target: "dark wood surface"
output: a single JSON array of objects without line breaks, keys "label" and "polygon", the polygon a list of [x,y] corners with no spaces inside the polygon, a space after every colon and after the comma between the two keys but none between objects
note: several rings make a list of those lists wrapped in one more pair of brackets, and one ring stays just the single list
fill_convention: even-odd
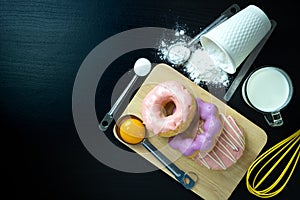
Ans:
[{"label": "dark wood surface", "polygon": [[[117,33],[139,27],[161,27],[173,29],[176,24],[188,27],[189,32],[192,36],[202,27],[206,26],[231,4],[236,3],[243,8],[250,4],[255,4],[267,13],[269,17],[277,21],[277,27],[254,63],[250,70],[265,64],[277,66],[285,70],[291,77],[294,87],[294,94],[290,103],[282,112],[285,122],[282,127],[272,128],[267,125],[262,115],[254,111],[243,102],[239,88],[228,104],[233,108],[265,130],[269,138],[265,150],[299,129],[300,94],[299,83],[299,42],[298,19],[299,7],[292,1],[230,1],[176,0],[158,1],[76,0],[30,0],[0,0],[0,99],[2,147],[2,164],[5,177],[4,190],[8,192],[9,199],[20,199],[20,197],[34,199],[179,199],[200,199],[197,195],[185,189],[161,171],[146,173],[126,173],[112,169],[98,161],[85,149],[75,129],[72,113],[72,91],[77,72],[84,59],[95,46]],[[96,97],[99,120],[109,110],[111,93],[118,77],[131,68],[134,58],[140,55],[134,54],[119,59],[108,69],[105,77],[101,79]],[[299,179],[299,165],[286,188],[273,199],[287,199],[288,195],[298,193]],[[229,199],[256,199],[247,190],[244,177]]]}]

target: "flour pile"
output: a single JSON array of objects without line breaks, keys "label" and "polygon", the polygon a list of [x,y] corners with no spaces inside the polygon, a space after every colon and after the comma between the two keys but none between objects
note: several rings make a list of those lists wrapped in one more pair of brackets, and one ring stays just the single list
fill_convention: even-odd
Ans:
[{"label": "flour pile", "polygon": [[192,52],[190,59],[187,62],[183,67],[183,71],[187,72],[187,75],[188,73],[190,79],[193,80],[196,84],[200,84],[200,82],[204,82],[207,84],[219,86],[223,86],[227,87],[230,83],[229,78],[226,72],[223,71],[220,67],[216,66],[214,62],[207,52],[202,49],[203,48],[199,48]]},{"label": "flour pile", "polygon": [[170,39],[171,38],[163,38],[160,43],[158,47],[158,55],[161,60],[167,60],[168,51],[169,47],[175,44],[180,43],[187,43],[189,39],[190,38],[185,35],[185,30],[181,29],[175,29],[175,31],[174,38]]},{"label": "flour pile", "polygon": [[[218,87],[228,87],[230,83],[230,79],[227,73],[219,67],[220,59],[214,57],[210,57],[208,53],[201,47],[200,43],[189,47],[191,51],[191,55],[188,61],[178,68],[187,75],[189,79],[199,85],[208,85]],[[186,43],[190,41],[190,37],[186,36],[186,31],[178,29],[175,32],[175,39],[168,39],[164,38],[162,39],[158,48],[158,54],[161,60],[167,61],[168,48],[172,45],[179,43]],[[184,54],[187,52],[184,51],[180,52],[175,52]],[[175,64],[171,66],[176,67]]]}]

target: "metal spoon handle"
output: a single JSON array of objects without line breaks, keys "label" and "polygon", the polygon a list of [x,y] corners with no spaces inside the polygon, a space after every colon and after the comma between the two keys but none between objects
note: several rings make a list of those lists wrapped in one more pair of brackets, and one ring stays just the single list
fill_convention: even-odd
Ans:
[{"label": "metal spoon handle", "polygon": [[151,153],[168,169],[176,178],[186,189],[190,189],[194,186],[195,182],[188,174],[184,172],[180,169],[165,156],[154,146],[152,145],[148,139],[144,139],[142,142],[142,145]]},{"label": "metal spoon handle", "polygon": [[107,129],[111,123],[113,119],[113,115],[116,110],[124,98],[135,82],[137,80],[138,76],[138,75],[135,74],[131,81],[129,83],[124,90],[117,100],[111,108],[104,117],[99,125],[100,130],[104,131],[108,130]]},{"label": "metal spoon handle", "polygon": [[206,33],[213,28],[227,19],[233,15],[240,10],[240,8],[237,4],[233,4],[228,8],[215,20],[208,26],[204,29],[190,41],[187,45],[188,47],[192,45],[199,40],[202,35]]}]

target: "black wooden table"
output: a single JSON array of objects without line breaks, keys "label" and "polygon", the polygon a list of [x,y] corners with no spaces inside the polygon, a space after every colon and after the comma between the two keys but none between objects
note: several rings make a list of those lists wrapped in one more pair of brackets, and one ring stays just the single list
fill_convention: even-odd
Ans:
[{"label": "black wooden table", "polygon": [[[69,0],[60,1],[56,0],[0,0],[0,99],[2,147],[2,164],[5,177],[4,190],[8,192],[9,199],[31,198],[45,199],[200,199],[197,195],[185,189],[160,170],[147,173],[127,173],[113,169],[98,160],[88,152],[79,137],[73,121],[72,108],[72,95],[75,78],[83,61],[96,46],[116,34],[132,29],[146,27],[160,27],[172,29],[177,26],[183,27],[191,37],[215,19],[225,9],[235,2],[242,8],[252,4],[256,5],[277,22],[277,27],[249,70],[267,64],[282,68],[290,75],[294,86],[294,94],[290,103],[282,112],[284,119],[284,125],[276,128],[269,127],[264,120],[262,115],[247,106],[242,99],[239,87],[228,104],[267,132],[268,140],[265,150],[293,133],[299,129],[300,94],[299,85],[299,36],[297,14],[300,8],[291,1],[223,1],[219,0],[209,1],[195,0],[145,1],[89,0],[91,1]],[[116,59],[105,71],[99,82],[95,96],[97,116],[101,119],[111,106],[111,95],[117,80],[132,67],[136,58],[146,56],[151,57],[151,61],[160,62],[152,51],[146,50],[131,52]],[[299,165],[288,184],[276,198],[285,200],[291,194],[297,195],[299,183]],[[244,177],[229,199],[256,199],[247,191]],[[106,134],[112,141],[111,128]]]}]

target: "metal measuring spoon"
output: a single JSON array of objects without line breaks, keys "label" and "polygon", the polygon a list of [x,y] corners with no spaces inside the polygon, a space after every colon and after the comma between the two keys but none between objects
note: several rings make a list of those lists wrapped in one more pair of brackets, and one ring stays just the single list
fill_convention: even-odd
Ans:
[{"label": "metal measuring spoon", "polygon": [[[171,161],[154,146],[146,137],[146,129],[143,124],[141,119],[133,115],[124,115],[117,121],[115,129],[118,138],[122,140],[124,142],[128,144],[134,145],[141,144],[154,156],[173,174],[176,178],[186,189],[190,189],[194,186],[198,179],[198,176],[193,172],[185,172],[180,169]],[[120,128],[122,125],[126,126],[122,128],[127,131],[130,131],[130,125],[137,126],[140,128],[135,128],[131,130],[136,130],[138,129],[144,131],[143,133],[130,133],[125,137],[123,133],[121,133]],[[133,119],[140,123],[139,124],[138,126],[136,123],[131,123],[126,120],[133,120]],[[189,174],[193,174],[195,176],[195,180],[192,179],[189,175]],[[130,138],[135,137],[135,139],[130,141],[129,142],[128,137]]]},{"label": "metal measuring spoon", "polygon": [[105,131],[107,130],[113,119],[113,115],[124,98],[130,89],[133,85],[136,80],[140,77],[146,76],[150,71],[151,69],[151,63],[148,59],[144,58],[140,58],[135,62],[134,67],[134,69],[135,75],[124,90],[110,110],[104,117],[99,125],[100,130]]},{"label": "metal measuring spoon", "polygon": [[182,42],[176,43],[172,45],[168,48],[167,59],[169,62],[175,65],[181,65],[187,61],[190,57],[191,56],[191,52],[190,47],[199,41],[200,37],[204,34],[206,33],[213,28],[229,18],[240,10],[240,8],[237,4],[233,4],[222,13],[220,17],[219,17],[215,20],[208,26],[204,29],[190,41],[187,43]]}]

